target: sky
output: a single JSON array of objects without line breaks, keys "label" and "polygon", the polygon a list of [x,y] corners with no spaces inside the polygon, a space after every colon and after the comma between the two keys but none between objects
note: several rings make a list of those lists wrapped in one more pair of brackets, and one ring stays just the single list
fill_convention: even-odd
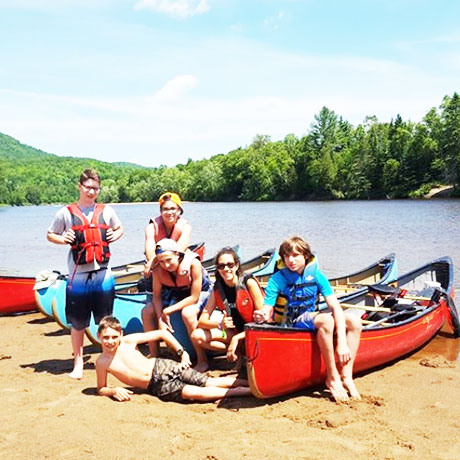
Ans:
[{"label": "sky", "polygon": [[308,133],[316,115],[325,106],[355,126],[364,122],[366,116],[376,116],[382,123],[400,116],[418,123],[430,109],[440,105],[444,96],[460,91],[460,2],[456,0],[18,0],[0,0],[0,132],[41,150],[63,156],[88,157],[110,162],[128,161],[147,166],[173,165],[201,159],[250,145],[256,135],[267,135],[275,142],[292,133],[300,138]]}]

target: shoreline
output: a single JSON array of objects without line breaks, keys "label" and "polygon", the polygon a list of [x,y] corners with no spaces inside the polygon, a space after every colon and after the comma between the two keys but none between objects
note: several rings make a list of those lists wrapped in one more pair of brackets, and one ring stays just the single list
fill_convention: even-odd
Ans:
[{"label": "shoreline", "polygon": [[[4,408],[0,415],[3,430],[0,435],[0,448],[9,460],[35,457],[68,460],[91,456],[102,459],[124,459],[155,458],[225,460],[237,458],[271,459],[275,456],[281,459],[290,459],[367,460],[371,457],[390,460],[431,458],[439,460],[457,460],[460,446],[458,439],[459,422],[454,415],[460,410],[460,363],[437,356],[421,358],[419,352],[385,367],[355,377],[364,400],[339,404],[332,402],[322,387],[307,390],[283,397],[261,400],[251,397],[228,399],[217,403],[193,404],[166,403],[137,391],[132,401],[119,403],[97,395],[94,365],[99,349],[85,341],[85,369],[83,379],[75,382],[66,375],[72,368],[70,337],[54,322],[37,313],[18,316],[0,317],[1,336],[0,367],[0,391]],[[117,380],[110,376],[109,384],[117,384]],[[213,373],[228,374],[233,372],[222,370]]]}]

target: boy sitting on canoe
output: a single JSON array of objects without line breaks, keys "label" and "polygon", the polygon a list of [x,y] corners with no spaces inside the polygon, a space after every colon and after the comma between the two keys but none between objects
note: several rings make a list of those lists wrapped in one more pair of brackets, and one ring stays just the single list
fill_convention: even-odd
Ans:
[{"label": "boy sitting on canoe", "polygon": [[[181,402],[185,400],[189,400],[206,402],[233,396],[246,396],[251,394],[247,381],[233,377],[225,377],[211,378],[190,368],[190,357],[171,333],[165,330],[159,330],[123,336],[120,322],[115,317],[109,316],[102,319],[99,325],[98,334],[101,341],[102,353],[97,360],[96,364],[97,382],[97,390],[99,395],[111,397],[119,401],[126,401],[131,400],[132,391],[123,387],[112,387],[107,385],[107,374],[111,374],[125,384],[145,390],[164,401],[172,401]],[[156,358],[146,358],[137,348],[137,344],[164,340],[168,346],[174,350],[181,359],[181,364],[168,359]]]},{"label": "boy sitting on canoe", "polygon": [[[338,401],[344,401],[348,399],[348,392],[352,398],[360,399],[360,395],[354,383],[352,374],[354,362],[359,344],[362,326],[359,318],[350,314],[345,314],[326,277],[323,272],[319,270],[308,243],[300,237],[296,236],[284,240],[280,247],[279,252],[285,266],[270,278],[265,292],[264,309],[254,311],[254,321],[259,322],[268,321],[279,296],[283,296],[286,302],[283,324],[316,332],[317,340],[326,368],[326,385],[331,392],[334,399]],[[320,313],[317,309],[317,297],[322,294],[331,312]],[[334,349],[334,333],[336,337],[336,349]]]}]

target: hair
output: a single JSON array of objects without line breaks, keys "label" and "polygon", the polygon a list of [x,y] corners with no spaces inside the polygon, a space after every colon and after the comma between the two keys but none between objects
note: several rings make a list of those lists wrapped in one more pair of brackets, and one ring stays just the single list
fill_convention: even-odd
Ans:
[{"label": "hair", "polygon": [[170,201],[177,205],[179,210],[179,215],[183,214],[182,202],[181,198],[178,193],[170,192],[164,192],[159,198],[160,205],[160,209],[161,211],[165,203],[166,202]]},{"label": "hair", "polygon": [[106,328],[111,328],[121,333],[122,331],[122,327],[120,322],[116,317],[112,316],[106,316],[100,321],[98,329],[98,334],[101,334],[103,330],[108,329]]},{"label": "hair", "polygon": [[[241,268],[240,259],[236,251],[231,247],[228,246],[223,248],[219,251],[215,257],[214,262],[216,268],[220,257],[225,254],[228,254],[232,256],[234,260],[238,267],[236,273],[238,277],[240,276],[241,272]],[[215,273],[216,281],[223,282],[223,280],[219,272],[220,271],[216,269]]]},{"label": "hair", "polygon": [[85,169],[80,176],[79,181],[80,184],[84,184],[86,181],[91,179],[99,183],[100,185],[101,181],[99,174],[93,169]]},{"label": "hair", "polygon": [[300,236],[293,236],[286,239],[282,242],[280,246],[279,251],[280,256],[284,259],[284,257],[289,255],[293,252],[298,252],[304,255],[307,262],[311,261],[313,254],[309,244]]}]

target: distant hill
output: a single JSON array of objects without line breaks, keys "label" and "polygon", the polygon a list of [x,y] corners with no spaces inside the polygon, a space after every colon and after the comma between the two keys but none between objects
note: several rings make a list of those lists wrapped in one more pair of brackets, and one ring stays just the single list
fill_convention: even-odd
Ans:
[{"label": "distant hill", "polygon": [[150,169],[134,164],[125,162],[109,163],[87,158],[79,158],[68,156],[60,156],[48,153],[21,143],[10,136],[0,133],[0,203],[14,205],[52,203],[75,201],[76,195],[76,185],[81,172],[87,168],[93,168],[97,170],[105,182],[109,185],[132,171],[137,170]]}]

